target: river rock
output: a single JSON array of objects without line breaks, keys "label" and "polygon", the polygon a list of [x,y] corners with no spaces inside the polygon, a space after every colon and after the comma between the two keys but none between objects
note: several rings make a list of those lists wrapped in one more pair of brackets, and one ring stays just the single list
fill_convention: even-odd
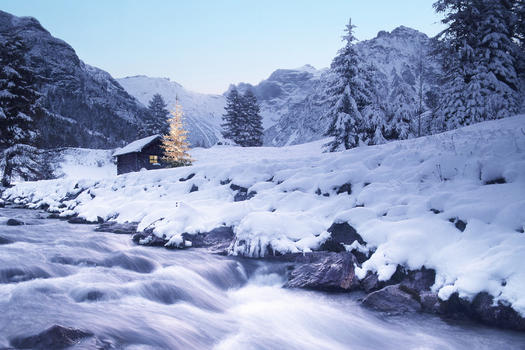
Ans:
[{"label": "river rock", "polygon": [[419,296],[421,305],[422,306],[422,310],[429,313],[439,313],[440,302],[438,297],[436,293],[429,291],[422,291],[424,292],[420,292]]},{"label": "river rock", "polygon": [[9,226],[17,226],[24,225],[24,222],[20,220],[12,218],[11,218],[7,220],[6,224]]},{"label": "river rock", "polygon": [[402,287],[399,283],[398,285],[393,285],[387,286],[366,296],[363,301],[363,305],[379,311],[386,312],[390,314],[398,314],[408,312],[415,312],[421,310],[421,305],[417,298],[417,294],[413,294],[408,290]]},{"label": "river rock", "polygon": [[156,236],[156,235],[149,231],[144,231],[142,232],[138,232],[134,234],[132,238],[133,242],[134,242],[141,245],[150,246],[165,246],[165,245],[168,241],[167,239]]},{"label": "river rock", "polygon": [[18,337],[11,340],[10,344],[16,348],[25,349],[60,349],[68,347],[78,343],[82,339],[93,336],[93,333],[59,325],[53,325],[53,326],[36,335],[25,337]]},{"label": "river rock", "polygon": [[100,232],[109,232],[119,234],[132,234],[136,233],[138,224],[139,223],[133,222],[118,223],[114,221],[109,221],[99,225],[95,230],[95,231]]},{"label": "river rock", "polygon": [[75,216],[68,219],[68,223],[75,224],[100,224],[104,222],[104,221],[101,217],[97,217],[97,221],[90,221],[82,217],[76,216]]},{"label": "river rock", "polygon": [[342,223],[334,223],[329,227],[327,231],[331,234],[329,238],[320,246],[320,250],[323,250],[335,252],[341,252],[345,251],[344,245],[349,245],[356,241],[358,241],[359,244],[366,245],[366,243],[353,227],[346,222]]},{"label": "river rock", "polygon": [[389,285],[399,284],[406,278],[406,274],[405,270],[402,266],[398,265],[396,268],[396,270],[389,280],[383,281],[379,281],[378,277],[376,272],[368,272],[364,279],[361,281],[361,285],[364,291],[368,293],[379,290]]},{"label": "river rock", "polygon": [[342,252],[338,253],[332,252],[312,252],[297,257],[295,261],[299,264],[289,273],[288,280],[284,287],[293,288],[302,288],[329,291],[351,291],[359,288],[359,282],[355,274],[354,264],[357,262],[355,257],[349,252]]},{"label": "river rock", "polygon": [[206,248],[210,251],[214,253],[223,254],[223,255],[227,253],[227,249],[230,245],[234,237],[233,227],[228,226],[224,226],[222,227],[218,227],[210,231],[191,235],[187,233],[183,233],[182,236],[184,240],[191,243],[191,247],[200,248]]},{"label": "river rock", "polygon": [[431,287],[435,282],[436,271],[432,269],[428,269],[423,266],[420,270],[410,270],[406,272],[406,275],[401,282],[401,284],[409,288],[418,291],[416,292],[426,291],[430,290]]},{"label": "river rock", "polygon": [[3,245],[12,243],[12,240],[9,239],[4,237],[0,236],[0,245]]},{"label": "river rock", "polygon": [[500,302],[494,304],[494,297],[485,292],[481,292],[476,295],[472,301],[459,297],[457,293],[452,294],[447,301],[440,301],[439,312],[444,315],[449,317],[462,319],[468,317],[488,325],[503,328],[511,329],[521,331],[525,331],[525,319],[509,306]]}]

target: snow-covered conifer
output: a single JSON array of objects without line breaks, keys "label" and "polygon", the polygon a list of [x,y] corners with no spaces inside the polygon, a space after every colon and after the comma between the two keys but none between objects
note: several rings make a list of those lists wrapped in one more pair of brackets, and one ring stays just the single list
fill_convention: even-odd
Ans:
[{"label": "snow-covered conifer", "polygon": [[239,137],[240,138],[243,131],[242,126],[240,122],[242,117],[242,109],[241,100],[242,96],[240,95],[235,87],[231,87],[230,91],[226,97],[226,104],[225,109],[226,113],[222,116],[223,124],[221,124],[222,130],[222,134],[224,138],[229,139],[235,142],[239,141]]},{"label": "snow-covered conifer", "polygon": [[166,135],[169,131],[168,116],[170,112],[167,109],[167,105],[164,100],[160,94],[155,94],[149,102],[148,107],[149,114],[147,119],[144,124],[144,133],[150,135],[159,134]]},{"label": "snow-covered conifer", "polygon": [[242,146],[262,146],[263,140],[263,134],[262,117],[260,114],[260,107],[256,97],[251,89],[248,89],[243,95],[241,99],[241,103],[244,116],[245,123],[244,128],[246,135],[245,144]]},{"label": "snow-covered conifer", "polygon": [[441,111],[447,130],[489,119],[506,117],[515,114],[518,110],[518,94],[519,84],[517,76],[519,49],[515,40],[517,24],[515,0],[438,0],[434,5],[436,11],[446,14],[442,22],[448,26],[439,36],[447,50],[443,56],[444,81],[441,105]]},{"label": "snow-covered conifer", "polygon": [[20,174],[28,174],[28,179],[31,174],[38,175],[42,166],[36,160],[37,151],[34,147],[37,142],[38,133],[35,124],[36,119],[46,115],[45,110],[41,108],[37,102],[39,95],[34,86],[32,73],[27,69],[24,54],[27,50],[19,39],[15,38],[0,43],[0,149],[2,156],[0,163],[0,171],[2,175],[2,185],[6,186],[10,184],[13,172]]},{"label": "snow-covered conifer", "polygon": [[387,135],[389,139],[408,139],[412,134],[414,118],[416,114],[417,105],[416,101],[414,88],[401,76],[396,71],[393,67],[392,76],[391,91],[389,99],[390,109],[390,115]]},{"label": "snow-covered conifer", "polygon": [[342,36],[345,46],[339,52],[332,62],[331,67],[334,75],[334,79],[327,92],[330,97],[330,107],[326,115],[331,122],[326,134],[335,138],[325,146],[331,152],[352,148],[358,146],[365,141],[367,124],[362,115],[360,110],[370,103],[368,94],[365,89],[365,83],[360,75],[359,68],[360,60],[357,52],[354,46],[356,39],[353,33],[355,26],[351,24],[351,19],[346,27],[346,35]]}]

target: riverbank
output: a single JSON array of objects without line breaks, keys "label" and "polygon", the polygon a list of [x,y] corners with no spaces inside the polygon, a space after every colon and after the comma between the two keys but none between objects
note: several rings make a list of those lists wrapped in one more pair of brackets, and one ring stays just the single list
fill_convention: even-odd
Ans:
[{"label": "riverbank", "polygon": [[[389,299],[407,304],[402,308],[435,310],[448,303],[447,314],[466,314],[493,325],[522,329],[525,309],[525,273],[520,265],[525,252],[524,226],[525,220],[525,140],[522,133],[525,128],[524,117],[517,117],[482,123],[442,134],[331,154],[321,153],[323,142],[280,148],[242,148],[226,146],[195,150],[192,155],[197,161],[194,166],[135,173],[98,180],[63,179],[20,184],[2,193],[5,200],[30,208],[44,208],[55,216],[81,222],[136,225],[136,243],[159,245],[181,249],[206,244],[217,239],[226,255],[279,259],[294,257],[294,271],[305,272],[289,285],[312,288],[311,278],[302,276],[314,275],[337,260],[342,268],[317,274],[319,280],[325,275],[335,276],[337,288],[347,290],[362,289],[370,293],[383,292],[383,296],[368,301]],[[348,228],[340,238],[332,229],[340,224]],[[423,276],[423,284],[410,282],[413,274]],[[376,302],[376,307],[396,309]],[[301,260],[305,254],[311,262]]]},{"label": "riverbank", "polygon": [[[95,225],[73,225],[61,220],[46,219],[47,214],[41,210],[0,209],[1,236],[9,240],[9,244],[0,245],[0,267],[2,279],[0,286],[0,348],[22,347],[28,344],[38,347],[56,348],[68,343],[74,349],[96,348],[105,349],[216,349],[261,348],[304,349],[416,349],[423,345],[429,349],[519,349],[525,341],[525,334],[484,327],[467,322],[444,321],[434,316],[416,313],[385,317],[360,306],[358,295],[316,292],[284,288],[286,264],[211,254],[204,249],[177,251],[134,245],[129,236],[95,231]],[[23,221],[28,225],[6,226],[7,218]]]}]

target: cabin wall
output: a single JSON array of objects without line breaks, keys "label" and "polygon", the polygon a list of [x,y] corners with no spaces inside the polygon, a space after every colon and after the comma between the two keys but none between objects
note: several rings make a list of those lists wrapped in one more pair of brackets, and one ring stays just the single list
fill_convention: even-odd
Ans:
[{"label": "cabin wall", "polygon": [[[150,170],[164,168],[167,166],[167,163],[163,161],[164,154],[163,150],[161,146],[161,140],[156,140],[151,143],[142,149],[142,151],[133,153],[125,154],[117,157],[117,174],[119,175],[125,173],[136,171],[140,171],[141,169],[145,169]],[[150,155],[158,155],[158,164],[156,165],[150,163],[149,158]]]},{"label": "cabin wall", "polygon": [[[144,168],[148,170],[164,168],[167,164],[161,159],[165,156],[161,146],[161,142],[162,141],[158,140],[153,142],[147,146],[143,148],[142,152],[138,153],[137,158],[138,170]],[[149,155],[158,155],[158,165],[151,164],[149,161]]]},{"label": "cabin wall", "polygon": [[137,153],[128,153],[130,154],[126,154],[118,156],[117,157],[117,175],[134,171],[137,171]]}]

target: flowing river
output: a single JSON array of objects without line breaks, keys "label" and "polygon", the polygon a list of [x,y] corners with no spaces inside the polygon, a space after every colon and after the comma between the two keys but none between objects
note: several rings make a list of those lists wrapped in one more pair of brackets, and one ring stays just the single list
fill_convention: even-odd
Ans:
[{"label": "flowing river", "polygon": [[[388,316],[368,310],[360,306],[357,295],[325,293],[282,289],[284,270],[280,264],[251,260],[242,260],[210,254],[199,249],[179,251],[134,245],[129,236],[94,231],[93,225],[74,225],[58,220],[47,219],[44,212],[5,208],[0,210],[0,242],[8,244],[0,244],[0,349],[12,347],[13,339],[35,335],[55,325],[70,327],[95,334],[79,340],[73,349],[368,349],[525,349],[525,334],[494,329],[463,322],[447,322],[433,315],[415,314]],[[6,226],[6,218],[19,218],[28,224],[23,226]]]}]

